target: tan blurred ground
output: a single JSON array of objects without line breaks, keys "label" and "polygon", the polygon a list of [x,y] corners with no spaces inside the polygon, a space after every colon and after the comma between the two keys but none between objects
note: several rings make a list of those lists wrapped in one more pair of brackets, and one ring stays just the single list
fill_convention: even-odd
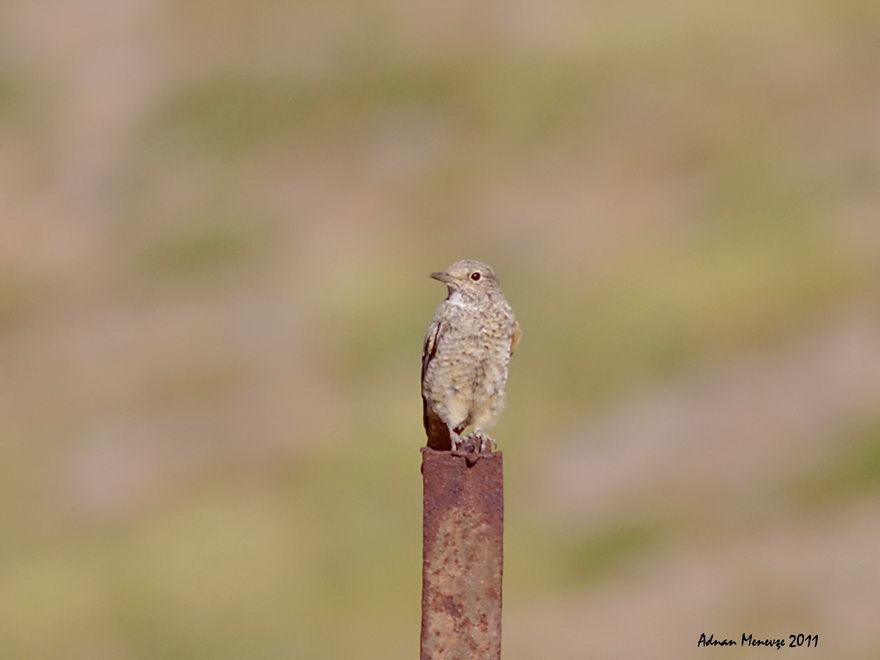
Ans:
[{"label": "tan blurred ground", "polygon": [[459,257],[485,258],[498,270],[526,334],[512,367],[508,409],[497,430],[507,465],[505,656],[508,660],[766,657],[775,649],[696,649],[701,631],[720,637],[819,634],[819,650],[787,650],[790,656],[866,660],[880,657],[875,618],[880,605],[880,99],[880,4],[859,1],[498,3],[139,1],[45,3],[14,0],[0,6],[0,404],[0,656],[19,660],[399,659],[416,657],[418,643],[420,522],[418,359],[422,334],[443,291],[425,275]]}]

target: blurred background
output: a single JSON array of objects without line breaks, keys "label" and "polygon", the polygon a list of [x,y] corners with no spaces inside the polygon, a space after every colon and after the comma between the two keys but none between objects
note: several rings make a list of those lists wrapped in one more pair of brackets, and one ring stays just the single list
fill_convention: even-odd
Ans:
[{"label": "blurred background", "polygon": [[879,658],[880,419],[880,4],[860,1],[463,3],[106,0],[60,3],[12,1],[0,5],[0,575],[0,648],[5,659],[85,660],[400,659],[416,657],[419,637],[421,520],[419,359],[423,334],[444,290],[426,275],[463,256],[486,260],[496,268],[525,331],[512,365],[508,409],[496,429],[506,464],[505,659],[740,658],[771,650],[696,649],[697,637],[820,635],[819,658]]}]

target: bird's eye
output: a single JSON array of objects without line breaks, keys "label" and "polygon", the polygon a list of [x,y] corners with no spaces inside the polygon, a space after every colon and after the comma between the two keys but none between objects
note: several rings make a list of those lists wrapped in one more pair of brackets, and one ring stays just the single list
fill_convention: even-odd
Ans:
[{"label": "bird's eye", "polygon": [[471,280],[475,282],[479,281],[481,278],[481,273],[479,272],[473,272],[470,276]]}]

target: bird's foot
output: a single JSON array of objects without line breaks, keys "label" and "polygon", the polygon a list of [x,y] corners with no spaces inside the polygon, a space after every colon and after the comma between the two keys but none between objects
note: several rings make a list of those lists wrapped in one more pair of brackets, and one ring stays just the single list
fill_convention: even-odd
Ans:
[{"label": "bird's foot", "polygon": [[490,436],[479,429],[474,429],[467,438],[476,444],[478,441],[478,449],[479,453],[491,453],[497,450],[497,442]]},{"label": "bird's foot", "polygon": [[464,437],[456,433],[452,440],[452,455],[465,458],[467,463],[468,467],[472,467],[479,459],[481,451],[481,446],[478,442],[479,438],[475,438],[473,434],[469,434]]},{"label": "bird's foot", "polygon": [[457,432],[450,432],[451,443],[451,447],[453,455],[463,455],[470,450],[470,446],[469,437],[465,437]]}]

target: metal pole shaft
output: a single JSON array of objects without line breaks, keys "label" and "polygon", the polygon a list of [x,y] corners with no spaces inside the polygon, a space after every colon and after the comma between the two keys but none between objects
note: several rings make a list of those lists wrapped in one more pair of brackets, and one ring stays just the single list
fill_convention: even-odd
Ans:
[{"label": "metal pole shaft", "polygon": [[423,448],[422,468],[424,488],[423,512],[423,578],[422,595],[421,660],[500,660],[503,551],[503,462],[501,453],[483,455],[469,467],[466,457],[453,456],[451,452]]}]

